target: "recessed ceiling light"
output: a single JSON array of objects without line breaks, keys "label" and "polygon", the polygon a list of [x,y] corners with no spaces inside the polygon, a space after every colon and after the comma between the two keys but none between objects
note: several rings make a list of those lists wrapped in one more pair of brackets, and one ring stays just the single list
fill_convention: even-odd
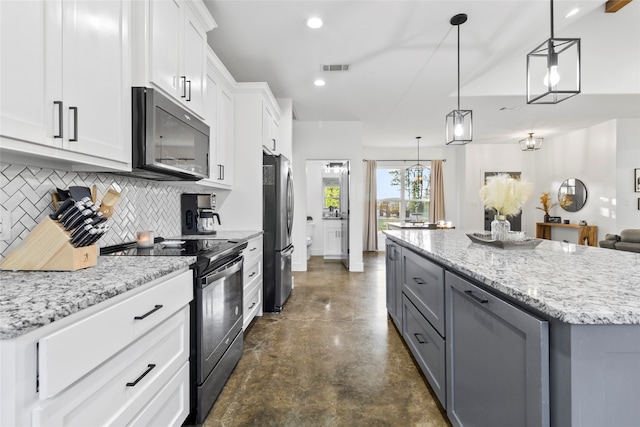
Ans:
[{"label": "recessed ceiling light", "polygon": [[314,81],[314,85],[317,86],[323,86],[327,83],[325,81],[321,79],[318,79]]},{"label": "recessed ceiling light", "polygon": [[565,18],[568,18],[578,13],[580,9],[579,8],[575,8],[573,9],[565,15]]},{"label": "recessed ceiling light", "polygon": [[311,17],[313,18],[309,18],[306,22],[306,24],[309,28],[316,29],[322,27],[323,23],[323,22],[320,18],[316,17]]}]

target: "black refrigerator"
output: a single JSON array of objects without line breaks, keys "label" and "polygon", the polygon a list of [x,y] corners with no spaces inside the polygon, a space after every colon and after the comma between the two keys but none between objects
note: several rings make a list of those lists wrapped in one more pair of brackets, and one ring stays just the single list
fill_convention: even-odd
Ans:
[{"label": "black refrigerator", "polygon": [[285,156],[263,153],[263,228],[264,232],[263,241],[263,259],[264,263],[263,272],[263,312],[280,313],[292,290],[291,259],[294,248],[292,242],[292,233],[294,206],[293,185],[291,163]]}]

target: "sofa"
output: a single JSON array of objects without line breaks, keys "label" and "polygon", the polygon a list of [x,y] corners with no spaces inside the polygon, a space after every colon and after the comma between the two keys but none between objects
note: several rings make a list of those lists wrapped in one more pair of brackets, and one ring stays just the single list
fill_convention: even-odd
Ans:
[{"label": "sofa", "polygon": [[620,232],[620,235],[612,234],[606,234],[604,239],[599,242],[599,247],[606,248],[627,251],[640,253],[640,229],[625,229]]}]

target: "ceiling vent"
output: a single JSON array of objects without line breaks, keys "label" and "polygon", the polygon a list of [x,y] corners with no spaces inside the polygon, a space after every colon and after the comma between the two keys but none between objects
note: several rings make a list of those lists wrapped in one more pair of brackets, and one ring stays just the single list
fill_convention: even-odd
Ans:
[{"label": "ceiling vent", "polygon": [[347,64],[332,64],[330,65],[322,65],[322,71],[348,71],[351,65]]}]

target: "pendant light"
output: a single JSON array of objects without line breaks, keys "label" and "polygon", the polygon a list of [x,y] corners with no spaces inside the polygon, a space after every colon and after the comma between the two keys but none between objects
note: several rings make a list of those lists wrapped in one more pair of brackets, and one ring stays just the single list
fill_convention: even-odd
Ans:
[{"label": "pendant light", "polygon": [[551,36],[527,55],[527,104],[556,104],[581,92],[580,38],[555,38],[554,31],[554,11],[553,0],[550,0],[550,22]]},{"label": "pendant light", "polygon": [[462,145],[471,142],[473,133],[472,116],[472,110],[460,110],[460,26],[467,21],[467,14],[457,14],[450,19],[450,24],[457,26],[458,31],[457,54],[457,109],[450,112],[446,117],[446,145]]},{"label": "pendant light", "polygon": [[532,151],[539,150],[541,147],[543,142],[543,138],[537,137],[533,137],[533,133],[529,133],[528,137],[519,141],[521,150],[524,151]]},{"label": "pendant light", "polygon": [[[420,200],[422,199],[423,193],[424,166],[420,163],[419,154],[419,144],[421,137],[417,135],[416,139],[417,147],[417,163],[407,169],[413,176],[413,180],[409,181],[413,188],[409,190],[411,192],[412,190],[418,193],[417,199]],[[413,198],[413,195],[410,196]]]}]

